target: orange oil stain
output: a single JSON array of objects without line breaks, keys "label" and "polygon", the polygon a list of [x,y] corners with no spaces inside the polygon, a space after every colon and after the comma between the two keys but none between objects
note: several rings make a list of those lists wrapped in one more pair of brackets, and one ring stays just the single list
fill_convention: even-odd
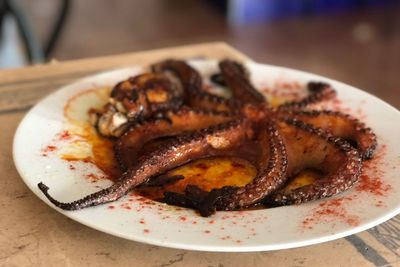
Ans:
[{"label": "orange oil stain", "polygon": [[217,157],[215,158],[210,158],[194,161],[188,164],[170,171],[166,175],[180,175],[184,176],[184,179],[159,187],[144,187],[136,189],[138,193],[154,200],[158,200],[162,198],[165,191],[176,192],[182,193],[188,185],[196,185],[205,191],[209,191],[215,188],[220,188],[224,186],[243,186],[250,182],[255,177],[257,172],[255,167],[252,164],[245,160],[237,158],[223,157]]},{"label": "orange oil stain", "polygon": [[64,108],[64,115],[68,122],[68,132],[72,137],[61,152],[60,157],[67,161],[80,161],[86,163],[91,163],[95,165],[106,174],[106,177],[113,180],[119,176],[120,172],[115,159],[113,147],[115,142],[109,138],[101,137],[89,122],[88,111],[90,108],[97,107],[102,107],[107,101],[111,88],[107,88],[97,89],[89,89],[79,93],[70,98]]}]

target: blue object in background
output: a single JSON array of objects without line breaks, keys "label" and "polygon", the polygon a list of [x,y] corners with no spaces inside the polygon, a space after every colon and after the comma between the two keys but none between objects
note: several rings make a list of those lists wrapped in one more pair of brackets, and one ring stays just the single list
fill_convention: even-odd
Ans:
[{"label": "blue object in background", "polygon": [[313,13],[326,13],[330,12],[346,10],[363,7],[382,6],[396,3],[392,0],[315,0],[306,2],[311,2],[310,8],[311,6]]},{"label": "blue object in background", "polygon": [[227,7],[228,18],[231,24],[244,24],[278,19],[280,18],[316,14],[323,14],[363,7],[380,6],[394,4],[397,0],[228,0]]},{"label": "blue object in background", "polygon": [[288,16],[301,14],[303,5],[303,1],[295,0],[282,1],[264,0],[252,0],[248,1],[244,0],[230,0],[228,3],[228,17],[230,22],[236,24],[243,24],[268,20],[280,18],[284,15]]}]

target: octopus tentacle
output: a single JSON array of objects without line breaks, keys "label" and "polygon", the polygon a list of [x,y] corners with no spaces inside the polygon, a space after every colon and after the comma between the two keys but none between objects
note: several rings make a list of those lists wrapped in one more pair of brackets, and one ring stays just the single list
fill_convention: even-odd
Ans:
[{"label": "octopus tentacle", "polygon": [[225,111],[234,110],[233,107],[237,104],[232,101],[227,99],[207,92],[203,90],[203,85],[201,75],[197,71],[184,61],[178,60],[166,60],[155,64],[151,67],[154,73],[164,73],[170,77],[180,82],[183,89],[184,101],[189,107],[218,111]]},{"label": "octopus tentacle", "polygon": [[289,109],[298,109],[303,108],[309,105],[317,103],[323,101],[331,99],[336,95],[336,92],[329,84],[320,82],[310,82],[307,84],[308,90],[310,93],[308,96],[302,99],[294,101],[287,102],[282,104],[277,107],[278,110]]},{"label": "octopus tentacle", "polygon": [[364,160],[372,158],[374,152],[377,146],[377,140],[376,136],[371,129],[357,119],[349,115],[344,113],[326,110],[315,110],[311,111],[291,110],[283,113],[283,116],[295,118],[306,123],[313,125],[314,127],[321,128],[331,133],[335,136],[342,138],[348,141],[358,149],[361,156]]},{"label": "octopus tentacle", "polygon": [[286,151],[281,138],[273,122],[269,122],[259,132],[257,141],[262,145],[262,151],[257,163],[258,175],[249,183],[242,187],[226,186],[218,189],[214,189],[209,192],[204,191],[193,185],[188,185],[185,191],[185,195],[173,192],[166,192],[164,200],[168,203],[182,206],[186,206],[194,208],[198,210],[202,216],[210,216],[217,210],[234,210],[248,206],[258,202],[274,191],[281,187],[286,181],[286,175],[287,162]]},{"label": "octopus tentacle", "polygon": [[181,84],[184,92],[185,99],[189,98],[191,94],[195,94],[198,92],[202,91],[202,78],[198,71],[196,70],[184,61],[180,60],[175,60],[169,59],[152,65],[151,68],[153,72],[158,73],[164,73],[173,77],[177,78]]},{"label": "octopus tentacle", "polygon": [[133,164],[137,161],[138,153],[143,146],[150,141],[158,138],[178,135],[184,132],[199,130],[231,120],[233,118],[230,113],[224,112],[217,112],[196,110],[187,108],[184,108],[177,111],[171,111],[166,113],[162,119],[149,120],[140,124],[135,125],[125,132],[117,141],[114,148],[118,162],[119,162],[123,169],[125,169]]},{"label": "octopus tentacle", "polygon": [[246,103],[257,104],[266,104],[266,99],[251,83],[245,68],[239,63],[235,61],[229,60],[224,60],[219,63],[219,65],[223,78],[223,79],[226,84],[232,91],[234,98]]},{"label": "octopus tentacle", "polygon": [[277,206],[301,203],[331,196],[346,190],[356,182],[361,174],[362,160],[357,150],[351,147],[349,143],[320,128],[316,128],[311,125],[295,119],[290,119],[278,123],[278,129],[282,134],[288,153],[288,164],[287,175],[291,177],[305,168],[315,168],[325,173],[324,176],[310,184],[304,185],[295,189],[285,188],[276,192],[267,198],[266,203],[270,205]]},{"label": "octopus tentacle", "polygon": [[135,165],[128,169],[116,183],[109,187],[87,196],[81,199],[68,203],[59,202],[52,197],[48,192],[49,188],[43,183],[39,183],[38,187],[53,204],[58,207],[65,210],[75,210],[98,205],[117,200],[123,196],[133,188],[147,181],[152,177],[164,173],[169,170],[193,160],[209,156],[227,154],[238,144],[247,138],[248,134],[249,123],[240,119],[204,129],[200,131],[181,135],[159,150],[141,157]]},{"label": "octopus tentacle", "polygon": [[231,193],[224,197],[220,197],[220,200],[216,204],[217,209],[229,210],[241,208],[251,205],[258,202],[266,196],[281,187],[287,179],[286,175],[286,170],[288,165],[286,149],[283,143],[281,136],[273,122],[270,122],[261,132],[258,142],[262,146],[262,150],[258,165],[258,174],[249,184],[235,190],[230,189]]}]

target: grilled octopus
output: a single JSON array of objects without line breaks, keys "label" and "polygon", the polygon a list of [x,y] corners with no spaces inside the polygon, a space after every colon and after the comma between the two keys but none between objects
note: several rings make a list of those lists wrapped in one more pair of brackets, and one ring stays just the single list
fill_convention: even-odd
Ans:
[{"label": "grilled octopus", "polygon": [[[188,185],[184,193],[165,192],[164,201],[170,204],[197,209],[202,216],[210,216],[217,210],[234,210],[241,209],[260,203],[270,207],[301,203],[331,196],[346,190],[358,181],[364,160],[372,159],[377,144],[376,137],[372,130],[356,119],[346,114],[325,110],[311,110],[310,105],[332,99],[336,93],[329,84],[318,82],[307,83],[309,95],[303,99],[287,102],[275,107],[270,106],[269,102],[252,84],[244,66],[232,60],[224,60],[219,63],[218,81],[228,87],[232,93],[232,98],[223,98],[203,90],[202,77],[193,67],[181,60],[165,60],[151,66],[151,73],[139,75],[117,84],[112,91],[110,100],[103,110],[91,110],[92,122],[102,135],[115,138],[115,154],[123,173],[117,182],[109,187],[70,203],[63,203],[56,200],[48,193],[49,187],[39,182],[38,187],[53,204],[64,210],[76,210],[117,200],[136,187],[153,181],[168,180],[162,175],[172,169],[197,159],[215,156],[234,156],[251,158],[258,171],[256,177],[244,187],[226,186],[205,191],[194,185]],[[295,188],[289,186],[294,176],[309,167],[322,172],[322,178],[312,183]],[[255,144],[260,148],[256,155],[244,155],[239,146],[249,143]],[[118,125],[112,124],[113,120],[119,121]]]}]

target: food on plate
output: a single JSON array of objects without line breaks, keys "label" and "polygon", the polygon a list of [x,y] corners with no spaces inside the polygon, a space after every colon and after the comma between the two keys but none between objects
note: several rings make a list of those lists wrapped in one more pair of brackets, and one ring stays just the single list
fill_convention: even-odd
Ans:
[{"label": "food on plate", "polygon": [[[363,161],[372,159],[377,143],[375,133],[357,119],[341,112],[315,109],[314,104],[334,99],[337,93],[330,85],[322,82],[311,82],[307,83],[308,95],[302,98],[274,105],[252,85],[248,72],[243,65],[232,60],[224,60],[219,63],[220,72],[212,77],[230,90],[232,96],[228,98],[205,91],[203,77],[184,60],[165,60],[152,65],[149,73],[141,74],[119,83],[112,89],[109,102],[101,109],[93,109],[89,111],[91,122],[101,135],[114,141],[115,156],[123,173],[113,185],[83,198],[69,203],[63,203],[56,200],[48,193],[49,188],[43,183],[38,184],[39,188],[54,205],[65,210],[75,210],[115,201],[135,188],[164,186],[185,180],[185,175],[170,175],[171,170],[199,159],[214,157],[232,157],[246,159],[256,168],[255,177],[243,185],[228,185],[208,190],[194,184],[187,184],[182,192],[164,190],[161,201],[174,205],[193,208],[203,216],[209,216],[218,210],[236,210],[261,205],[271,207],[301,203],[331,196],[347,190],[360,178]],[[305,181],[298,181],[298,174],[311,169],[318,174],[318,178]]]}]

